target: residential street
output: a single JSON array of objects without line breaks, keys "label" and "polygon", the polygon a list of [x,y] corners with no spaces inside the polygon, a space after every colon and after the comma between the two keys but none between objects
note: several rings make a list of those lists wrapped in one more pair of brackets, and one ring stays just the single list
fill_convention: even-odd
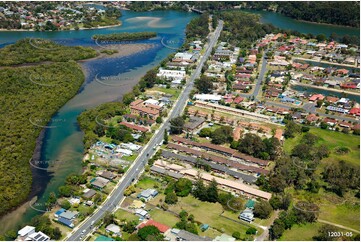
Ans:
[{"label": "residential street", "polygon": [[81,240],[79,237],[86,238],[93,227],[91,223],[95,224],[103,217],[106,212],[112,212],[124,197],[124,191],[132,182],[136,180],[147,163],[148,159],[156,152],[153,148],[160,144],[163,140],[164,131],[169,129],[169,121],[173,118],[179,116],[182,112],[187,104],[187,101],[194,84],[194,80],[199,77],[202,68],[211,53],[212,49],[216,44],[223,26],[223,21],[219,21],[218,26],[214,33],[210,33],[210,39],[207,50],[201,59],[198,66],[191,76],[179,98],[173,106],[173,108],[168,117],[163,124],[143,149],[133,164],[123,176],[113,191],[99,209],[95,211],[93,215],[85,220],[77,227],[72,231],[71,235],[66,238],[66,240],[73,241]]}]

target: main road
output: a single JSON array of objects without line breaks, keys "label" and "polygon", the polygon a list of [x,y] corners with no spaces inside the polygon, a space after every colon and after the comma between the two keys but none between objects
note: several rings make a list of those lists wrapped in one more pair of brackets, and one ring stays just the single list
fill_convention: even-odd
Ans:
[{"label": "main road", "polygon": [[125,189],[134,181],[136,180],[147,163],[148,159],[156,152],[153,148],[160,144],[163,140],[164,132],[169,129],[170,124],[169,123],[170,119],[180,116],[187,104],[187,100],[194,85],[194,80],[200,76],[201,70],[211,53],[212,49],[216,44],[221,32],[223,28],[223,21],[219,21],[218,26],[214,32],[209,34],[209,39],[208,46],[204,54],[201,58],[195,70],[192,74],[179,98],[174,104],[172,109],[168,117],[159,129],[155,133],[151,139],[143,149],[127,172],[123,176],[111,194],[107,198],[103,205],[98,209],[89,217],[81,223],[78,227],[74,228],[72,233],[65,239],[71,241],[78,241],[87,237],[97,222],[102,219],[106,212],[112,212],[117,206],[123,198]]}]

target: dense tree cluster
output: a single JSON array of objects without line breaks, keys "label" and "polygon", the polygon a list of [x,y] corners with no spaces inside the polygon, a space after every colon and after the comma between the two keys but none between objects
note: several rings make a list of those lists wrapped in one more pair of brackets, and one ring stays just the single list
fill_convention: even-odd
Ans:
[{"label": "dense tree cluster", "polygon": [[192,183],[189,179],[183,178],[181,178],[176,181],[170,181],[166,188],[164,192],[166,195],[165,202],[168,204],[175,204],[178,200],[177,196],[184,197],[188,196],[190,193],[192,189]]},{"label": "dense tree cluster", "polygon": [[282,211],[279,215],[279,217],[275,220],[273,224],[270,228],[270,238],[271,240],[275,240],[281,237],[283,233],[286,229],[289,229],[295,224],[313,223],[317,220],[318,214],[317,212],[310,211],[298,208],[297,205],[291,209],[287,211]]},{"label": "dense tree cluster", "polygon": [[139,238],[143,241],[162,241],[164,240],[164,236],[162,235],[157,227],[150,225],[152,226],[146,226],[138,230],[137,234]]},{"label": "dense tree cluster", "polygon": [[246,133],[238,142],[234,141],[233,140],[231,147],[234,148],[238,149],[240,152],[248,154],[261,159],[265,159],[265,160],[269,159],[273,160],[279,156],[281,145],[278,139],[274,137],[268,138],[266,138],[262,140],[258,135],[250,133]]},{"label": "dense tree cluster", "polygon": [[[121,132],[121,128],[117,128],[107,127],[106,125],[102,125],[103,120],[105,120],[115,116],[116,115],[123,115],[125,112],[125,105],[119,102],[113,102],[109,103],[105,103],[93,109],[87,110],[82,113],[78,116],[78,122],[80,127],[83,131],[85,135],[84,136],[84,140],[85,148],[89,148],[93,144],[102,136],[106,133],[111,136],[118,138],[114,135],[119,135]],[[108,132],[109,128],[110,130],[109,134]]]},{"label": "dense tree cluster", "polygon": [[157,36],[158,35],[154,32],[136,32],[132,33],[122,32],[124,33],[120,33],[102,34],[97,34],[92,36],[92,39],[102,41],[100,40],[115,41],[119,41],[136,40],[147,39],[152,38]]},{"label": "dense tree cluster", "polygon": [[215,82],[214,78],[203,75],[200,78],[195,80],[195,86],[198,90],[200,93],[207,94],[212,92],[214,87],[213,82],[214,80]]},{"label": "dense tree cluster", "polygon": [[198,234],[198,231],[196,223],[195,225],[194,217],[192,214],[188,215],[188,213],[184,210],[182,210],[179,215],[179,216],[181,220],[180,222],[176,223],[176,228],[185,230],[189,232],[194,234]]},{"label": "dense tree cluster", "polygon": [[347,190],[352,189],[360,189],[360,168],[352,165],[343,161],[341,161],[336,164],[328,164],[323,172],[323,178],[329,185],[330,190],[331,190],[340,196],[342,196]]},{"label": "dense tree cluster", "polygon": [[95,57],[97,54],[95,50],[89,47],[73,46],[62,46],[55,43],[49,40],[43,39],[33,39],[28,38],[17,41],[14,45],[8,45],[0,49],[0,54],[2,57],[0,60],[0,65],[5,66],[27,63],[33,63],[47,61],[60,62],[64,62],[72,60],[80,60]]},{"label": "dense tree cluster", "polygon": [[241,47],[250,47],[253,42],[267,34],[274,32],[276,29],[275,27],[269,24],[261,24],[259,21],[259,16],[239,11],[227,11],[219,13],[219,18],[224,20],[224,27],[219,40],[226,41],[233,45]]},{"label": "dense tree cluster", "polygon": [[[74,62],[66,62],[62,63],[58,63],[18,68],[4,68],[0,70],[0,114],[0,145],[2,148],[0,152],[0,192],[0,214],[4,213],[26,199],[31,187],[31,174],[29,162],[35,148],[36,141],[41,131],[41,127],[46,125],[51,119],[52,115],[72,97],[76,94],[84,80],[84,76],[80,67]],[[52,125],[58,126],[64,125],[65,120],[59,120]],[[15,48],[13,52],[17,52],[16,48],[10,44],[9,49]],[[37,166],[45,166],[48,164],[33,164]],[[2,56],[2,60],[7,59],[7,54]],[[36,48],[31,51],[36,53]]]},{"label": "dense tree cluster", "polygon": [[170,133],[173,134],[181,134],[184,128],[185,122],[183,118],[184,117],[179,116],[177,117],[176,117],[170,120]]},{"label": "dense tree cluster", "polygon": [[197,198],[202,201],[206,201],[215,203],[216,202],[217,202],[219,198],[218,193],[218,188],[217,190],[218,183],[214,180],[212,180],[210,184],[207,186],[205,186],[203,182],[200,178],[195,182],[193,191],[192,192],[193,196]]},{"label": "dense tree cluster", "polygon": [[209,24],[208,22],[209,18],[209,14],[203,14],[191,20],[188,24],[186,28],[186,37],[189,38],[196,38],[194,37],[203,38],[201,39],[206,38],[209,33]]}]

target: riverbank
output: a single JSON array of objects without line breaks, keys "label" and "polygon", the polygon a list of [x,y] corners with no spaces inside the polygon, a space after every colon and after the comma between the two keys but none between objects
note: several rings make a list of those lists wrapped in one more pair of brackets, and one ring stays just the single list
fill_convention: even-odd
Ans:
[{"label": "riverbank", "polygon": [[69,29],[65,30],[47,31],[37,31],[33,29],[0,29],[0,32],[55,32],[70,31],[87,30],[93,30],[109,28],[122,26],[122,21],[119,22],[121,23],[114,25],[101,26],[93,27],[89,28],[81,27],[77,30],[74,28]]},{"label": "riverbank", "polygon": [[313,88],[318,89],[324,90],[332,92],[344,93],[354,95],[359,95],[359,93],[357,92],[353,92],[345,90],[333,89],[325,87],[312,85],[311,84],[297,83],[291,83],[291,86],[300,86]]}]

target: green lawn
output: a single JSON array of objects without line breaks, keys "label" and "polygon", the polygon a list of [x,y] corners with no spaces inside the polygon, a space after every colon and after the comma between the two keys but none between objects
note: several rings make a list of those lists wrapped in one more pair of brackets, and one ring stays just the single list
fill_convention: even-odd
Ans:
[{"label": "green lawn", "polygon": [[176,223],[180,221],[180,219],[175,215],[169,212],[157,208],[153,208],[149,213],[152,219],[156,221],[166,225],[170,227],[174,227]]},{"label": "green lawn", "polygon": [[299,190],[289,189],[288,190],[296,200],[303,200],[310,201],[316,204],[320,207],[320,212],[318,218],[324,220],[334,223],[342,225],[348,227],[359,230],[360,220],[360,216],[359,199],[353,196],[355,194],[350,192],[345,194],[343,198],[340,197],[333,193],[324,191],[325,190],[321,188],[318,194],[311,193],[307,191],[303,190]]},{"label": "green lawn", "polygon": [[182,89],[174,88],[168,88],[170,89],[158,87],[153,87],[153,88],[149,90],[151,91],[155,91],[162,92],[168,94],[173,95],[171,99],[172,100],[176,100],[181,92]]},{"label": "green lawn", "polygon": [[169,210],[178,213],[183,210],[187,210],[188,214],[193,214],[195,218],[195,221],[202,223],[208,224],[215,229],[223,233],[230,235],[234,232],[238,231],[244,236],[246,231],[251,225],[247,226],[237,222],[235,222],[219,215],[224,211],[220,203],[215,203],[203,202],[191,196],[186,197],[179,197],[179,200],[177,204],[169,206]]},{"label": "green lawn", "polygon": [[130,156],[123,156],[122,159],[128,161],[132,162],[137,158],[138,154],[134,154]]},{"label": "green lawn", "polygon": [[118,209],[115,213],[115,215],[114,213],[116,219],[121,220],[119,221],[126,220],[127,222],[140,219],[137,216],[129,212],[122,209]]},{"label": "green lawn", "polygon": [[[331,152],[330,156],[322,160],[322,163],[326,164],[331,162],[335,162],[341,160],[347,161],[355,165],[359,166],[360,162],[360,151],[358,146],[360,145],[360,137],[355,135],[347,134],[340,132],[331,131],[318,128],[311,128],[309,132],[316,135],[320,137],[318,144],[326,144],[329,148]],[[287,139],[284,144],[284,148],[287,153],[290,154],[293,147],[299,143],[303,135],[303,134],[291,139]],[[351,151],[347,154],[343,155],[339,155],[334,152],[336,147],[348,147]]]},{"label": "green lawn", "polygon": [[157,181],[156,180],[149,177],[145,177],[140,180],[139,181],[136,185],[137,188],[141,189],[141,190],[150,188],[159,187],[162,185]]},{"label": "green lawn", "polygon": [[318,230],[323,224],[316,222],[318,223],[308,223],[304,225],[294,225],[290,230],[286,230],[283,234],[281,238],[278,240],[287,241],[313,241],[312,237],[318,234]]}]

